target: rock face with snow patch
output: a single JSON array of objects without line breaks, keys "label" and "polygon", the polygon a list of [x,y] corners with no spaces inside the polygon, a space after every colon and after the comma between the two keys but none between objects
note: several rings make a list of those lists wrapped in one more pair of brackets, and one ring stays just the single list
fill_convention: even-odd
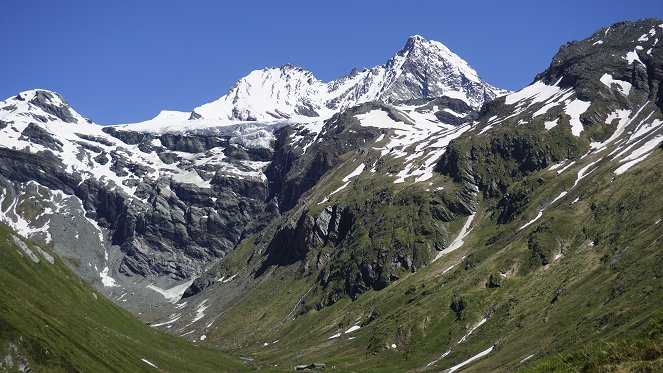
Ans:
[{"label": "rock face with snow patch", "polygon": [[[263,172],[272,156],[270,132],[253,125],[227,128],[206,133],[159,133],[135,132],[122,127],[103,127],[93,124],[79,115],[57,94],[40,89],[23,93],[0,104],[3,123],[0,156],[2,220],[24,235],[53,246],[71,267],[88,280],[111,292],[116,285],[130,285],[139,278],[168,279],[163,286],[196,276],[210,263],[226,254],[243,238],[258,231],[279,212],[277,207],[268,201],[267,181]],[[238,134],[247,134],[246,138],[238,139]],[[122,295],[117,289],[115,297]]]}]

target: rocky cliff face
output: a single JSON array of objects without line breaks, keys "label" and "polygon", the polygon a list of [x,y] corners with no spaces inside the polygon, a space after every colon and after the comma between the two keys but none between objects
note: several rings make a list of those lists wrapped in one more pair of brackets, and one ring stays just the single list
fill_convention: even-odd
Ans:
[{"label": "rocky cliff face", "polygon": [[[196,276],[235,247],[240,240],[259,231],[278,214],[278,208],[269,196],[267,179],[262,172],[272,157],[271,130],[265,131],[262,126],[233,126],[206,132],[140,132],[121,127],[103,127],[93,124],[79,115],[57,94],[40,89],[23,93],[0,104],[3,120],[0,168],[4,188],[2,192],[2,220],[26,236],[53,245],[75,270],[116,299],[130,292],[143,296],[146,281],[161,290]],[[160,294],[151,290],[153,301],[158,302]],[[70,223],[60,217],[69,216]]]}]

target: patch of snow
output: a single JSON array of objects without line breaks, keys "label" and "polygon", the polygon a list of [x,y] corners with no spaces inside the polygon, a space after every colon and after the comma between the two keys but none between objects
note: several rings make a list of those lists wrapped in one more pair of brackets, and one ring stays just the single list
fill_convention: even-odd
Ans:
[{"label": "patch of snow", "polygon": [[140,359],[145,363],[153,367],[158,369],[158,367],[156,365],[144,358]]},{"label": "patch of snow", "polygon": [[169,325],[180,319],[182,317],[178,314],[176,315],[171,316],[172,318],[167,321],[149,325],[152,327],[157,327],[162,326]]},{"label": "patch of snow", "polygon": [[626,162],[619,167],[613,172],[617,175],[620,175],[625,172],[629,169],[642,161],[648,157],[654,150],[663,140],[663,135],[659,135],[649,140],[633,151],[627,156],[623,158],[620,162]]},{"label": "patch of snow", "polygon": [[551,201],[549,205],[551,205],[555,203],[557,201],[562,198],[569,192],[565,191],[562,191],[556,198]]},{"label": "patch of snow", "polygon": [[391,346],[392,349],[396,349],[397,347],[398,346],[394,343],[392,343]]},{"label": "patch of snow", "polygon": [[[168,289],[162,289],[152,284],[148,285],[147,288],[155,291],[163,295],[169,302],[174,303],[180,300],[182,296],[188,287],[192,284],[196,277],[192,277],[187,281],[181,284],[175,286]],[[182,308],[186,303],[186,302],[181,306],[175,308]]]},{"label": "patch of snow", "polygon": [[551,86],[539,81],[514,93],[507,95],[505,100],[505,104],[512,105],[520,101],[527,99],[531,99],[531,104],[539,102],[543,102],[560,92],[560,89],[557,85],[558,82]]},{"label": "patch of snow", "polygon": [[584,127],[580,120],[580,115],[584,113],[589,107],[591,103],[578,99],[572,100],[574,101],[567,102],[565,109],[566,114],[570,115],[570,123],[573,136],[580,136],[580,135],[584,129]]},{"label": "patch of snow", "polygon": [[337,338],[341,336],[341,333],[337,333],[333,335],[328,338],[329,339],[333,339]]},{"label": "patch of snow", "polygon": [[631,122],[630,116],[631,112],[630,110],[618,110],[614,112],[609,114],[605,122],[609,124],[613,122],[615,119],[619,119],[617,127],[614,133],[608,139],[601,143],[595,142],[591,143],[592,149],[599,150],[603,149],[609,144],[613,142],[617,139],[622,135],[626,128]]},{"label": "patch of snow", "polygon": [[55,262],[55,258],[47,252],[38,246],[36,246],[37,251],[51,264],[54,264]]},{"label": "patch of snow", "polygon": [[575,161],[574,161],[570,163],[564,167],[560,170],[557,171],[558,176],[560,174],[572,166],[577,162]]},{"label": "patch of snow", "polygon": [[558,124],[559,119],[558,118],[552,121],[546,121],[544,124],[545,129],[548,130],[549,130],[557,126]]},{"label": "patch of snow", "polygon": [[600,161],[601,160],[597,160],[588,164],[588,165],[580,169],[577,175],[577,177],[572,188],[576,186],[580,181],[582,179],[594,170],[595,169],[588,171],[591,167]]},{"label": "patch of snow", "polygon": [[405,130],[409,129],[411,127],[401,121],[397,121],[391,118],[387,112],[382,110],[372,110],[367,113],[361,114],[355,116],[360,122],[360,126],[366,126],[380,128],[393,128]]},{"label": "patch of snow", "polygon": [[474,361],[479,359],[489,354],[494,348],[494,346],[491,346],[491,347],[475,355],[461,363],[449,368],[448,367],[447,373],[451,373]]},{"label": "patch of snow", "polygon": [[114,287],[119,286],[116,282],[116,280],[108,275],[109,270],[109,266],[105,266],[103,270],[99,273],[103,286],[108,287]]},{"label": "patch of snow", "polygon": [[469,330],[467,334],[466,334],[459,340],[458,344],[462,343],[478,328],[484,324],[487,320],[485,317],[477,323],[474,327]]},{"label": "patch of snow", "polygon": [[613,79],[612,75],[605,73],[600,79],[601,82],[609,88],[612,88],[612,84],[617,85],[619,92],[623,94],[624,96],[628,96],[632,87],[633,86],[629,83],[621,80]]},{"label": "patch of snow", "polygon": [[473,220],[476,214],[476,213],[470,215],[467,219],[456,238],[454,239],[446,249],[438,253],[433,261],[437,260],[442,256],[456,250],[461,247],[464,243],[464,239],[471,230],[470,227]]},{"label": "patch of snow", "polygon": [[538,219],[542,217],[544,210],[542,209],[540,209],[536,217],[531,220],[519,228],[518,231],[520,231],[537,221]]},{"label": "patch of snow", "polygon": [[636,61],[640,63],[640,64],[644,66],[644,63],[641,61],[637,52],[637,49],[633,49],[635,50],[628,52],[626,56],[624,57],[628,62],[629,64],[633,64],[634,61]]},{"label": "patch of snow", "polygon": [[345,183],[340,187],[338,188],[333,191],[323,200],[318,204],[321,204],[327,202],[331,196],[346,188],[349,184],[352,178],[356,177],[357,176],[362,173],[365,167],[365,163],[362,163],[353,171],[341,180]]},{"label": "patch of snow", "polygon": [[206,339],[206,335],[201,335],[200,337],[200,341],[204,341]]},{"label": "patch of snow", "polygon": [[599,40],[595,42],[591,45],[598,45],[603,44],[603,40]]},{"label": "patch of snow", "polygon": [[532,354],[524,358],[519,362],[522,363],[528,360],[534,356],[534,354]]},{"label": "patch of snow", "polygon": [[36,255],[29,247],[26,243],[19,238],[13,235],[11,235],[12,238],[15,244],[35,263],[39,263],[39,259]]},{"label": "patch of snow", "polygon": [[552,171],[557,169],[558,168],[563,166],[565,162],[561,162],[556,164],[551,165],[548,169],[548,171]]},{"label": "patch of snow", "polygon": [[205,316],[205,311],[209,306],[205,305],[208,300],[204,299],[198,306],[196,310],[196,315],[192,321],[188,324],[188,326],[193,324],[201,319]]},{"label": "patch of snow", "polygon": [[345,334],[350,333],[355,331],[361,328],[362,327],[358,325],[354,325],[352,326],[343,333]]}]

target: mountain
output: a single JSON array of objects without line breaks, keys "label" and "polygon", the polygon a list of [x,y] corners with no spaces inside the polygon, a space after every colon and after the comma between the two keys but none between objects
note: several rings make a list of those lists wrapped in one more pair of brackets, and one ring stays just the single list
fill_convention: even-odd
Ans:
[{"label": "mountain", "polygon": [[215,351],[191,345],[175,337],[157,331],[145,325],[126,311],[109,301],[69,270],[51,249],[27,240],[0,223],[0,279],[3,285],[0,291],[0,356],[0,370],[4,372],[24,372],[47,371],[59,372],[112,371],[151,371],[157,370],[180,371],[239,371],[248,370],[243,364]]},{"label": "mountain", "polygon": [[[656,38],[663,33],[663,20],[645,20],[612,25],[583,40],[564,44],[548,68],[523,90],[492,100],[457,126],[429,128],[427,103],[397,106],[373,103],[358,105],[331,118],[301,156],[287,147],[276,153],[277,162],[270,165],[286,176],[280,180],[282,198],[303,184],[307,176],[315,175],[316,182],[297,197],[280,201],[288,206],[279,220],[249,239],[192,284],[181,301],[177,319],[165,318],[177,332],[206,331],[212,344],[222,349],[241,349],[244,353],[281,364],[322,360],[351,371],[437,371],[467,367],[474,371],[573,369],[614,366],[658,370],[663,361],[660,351],[660,296],[660,239],[663,234],[660,190],[663,155],[663,117],[660,96],[662,50]],[[638,341],[642,347],[623,347],[637,354],[606,359],[601,349],[619,341]],[[285,127],[277,133],[277,143],[298,144],[296,127]],[[202,306],[211,315],[197,326],[187,325]],[[204,327],[206,319],[223,326]]]},{"label": "mountain", "polygon": [[[456,136],[469,127],[458,125],[476,115],[478,104],[503,92],[486,85],[468,65],[441,44],[413,36],[386,65],[355,73],[325,85],[303,70],[290,66],[250,73],[231,89],[237,96],[225,117],[217,110],[195,110],[217,114],[195,119],[183,112],[164,111],[152,120],[141,123],[101,127],[80,116],[59,94],[45,90],[27,91],[0,103],[1,154],[0,171],[4,188],[2,220],[21,233],[53,247],[77,273],[98,286],[101,291],[135,312],[149,311],[155,303],[166,303],[179,297],[191,282],[244,239],[258,233],[289,208],[330,169],[339,163],[341,154],[360,144],[354,131],[365,131],[375,141],[381,134],[373,128],[353,125],[341,139],[325,140],[337,135],[322,133],[326,120],[334,121],[333,114],[358,102],[379,99],[404,105],[400,111],[414,131],[406,140],[422,142],[420,150],[429,155],[426,165],[405,172],[422,177],[432,172],[433,163],[445,144],[423,144],[427,136]],[[232,113],[245,108],[266,121],[240,121]],[[323,142],[327,148],[325,159],[310,160],[320,154],[306,151],[315,142]],[[322,116],[311,117],[296,107],[301,102],[312,102]],[[278,117],[266,114],[273,107],[283,107],[300,113]],[[413,156],[402,142],[387,145]],[[69,220],[60,218],[63,211],[71,212]]]},{"label": "mountain", "polygon": [[417,35],[409,38],[405,46],[383,65],[360,71],[353,69],[350,74],[325,84],[314,77],[312,73],[291,65],[254,71],[237,82],[226,95],[215,101],[195,108],[190,115],[190,119],[257,121],[291,120],[310,121],[312,117],[325,119],[337,112],[364,102],[375,101],[391,103],[413,99],[440,97],[444,96],[461,100],[476,110],[481,104],[507,92],[486,84],[467,63],[441,43],[427,40]]},{"label": "mountain", "polygon": [[[661,365],[660,263],[662,147],[663,137],[661,20],[651,19],[612,25],[583,40],[566,43],[531,85],[513,94],[489,87],[443,45],[414,36],[387,64],[324,84],[303,70],[291,66],[254,72],[237,83],[229,94],[190,113],[166,112],[144,123],[100,127],[86,121],[53,92],[29,91],[0,103],[0,196],[2,219],[20,233],[52,246],[68,266],[116,302],[162,330],[282,370],[321,361],[341,371],[542,370],[616,367],[657,370]],[[605,358],[602,347],[624,339],[633,355]]]}]

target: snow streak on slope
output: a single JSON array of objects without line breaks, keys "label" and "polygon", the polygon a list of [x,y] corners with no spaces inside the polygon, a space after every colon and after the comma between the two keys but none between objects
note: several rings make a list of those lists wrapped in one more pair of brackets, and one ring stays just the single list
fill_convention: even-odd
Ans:
[{"label": "snow streak on slope", "polygon": [[435,108],[427,110],[422,110],[423,106],[396,106],[392,108],[391,114],[383,110],[377,109],[356,116],[362,126],[374,127],[383,129],[387,140],[385,144],[374,149],[380,151],[382,157],[389,156],[403,161],[403,167],[396,175],[395,183],[404,183],[408,178],[416,182],[422,182],[427,181],[433,177],[433,170],[437,162],[446,149],[450,141],[458,137],[470,128],[470,124],[455,126],[443,123],[434,116]]}]

